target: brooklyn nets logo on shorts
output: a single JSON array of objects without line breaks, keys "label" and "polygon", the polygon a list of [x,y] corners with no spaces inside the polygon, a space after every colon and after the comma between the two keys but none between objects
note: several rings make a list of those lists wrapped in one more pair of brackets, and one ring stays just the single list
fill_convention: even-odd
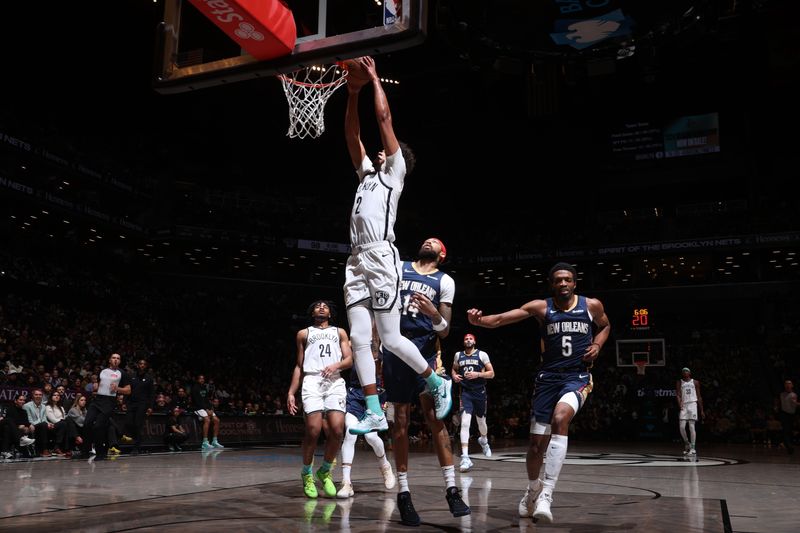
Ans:
[{"label": "brooklyn nets logo on shorts", "polygon": [[386,304],[387,303],[389,298],[389,294],[387,292],[383,291],[377,291],[375,295],[378,305],[382,306]]}]

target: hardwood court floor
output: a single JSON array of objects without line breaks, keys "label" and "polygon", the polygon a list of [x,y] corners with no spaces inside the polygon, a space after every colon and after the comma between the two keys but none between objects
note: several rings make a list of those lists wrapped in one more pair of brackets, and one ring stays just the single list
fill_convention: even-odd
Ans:
[{"label": "hardwood court floor", "polygon": [[[0,463],[0,531],[174,532],[191,531],[342,531],[346,532],[413,531],[641,532],[691,532],[786,533],[800,531],[800,460],[777,450],[739,446],[701,448],[697,462],[683,461],[679,447],[631,443],[622,444],[572,443],[553,501],[554,525],[541,525],[517,516],[517,505],[526,485],[523,442],[496,445],[492,459],[473,452],[474,469],[455,478],[473,512],[469,517],[453,518],[446,508],[441,472],[432,453],[412,452],[410,482],[414,503],[424,523],[416,530],[401,525],[395,503],[396,489],[385,491],[372,453],[359,445],[353,469],[355,498],[306,500],[299,485],[299,448],[230,449],[207,453],[153,454],[100,462],[56,459]],[[338,483],[342,473],[337,467],[334,476]]]}]

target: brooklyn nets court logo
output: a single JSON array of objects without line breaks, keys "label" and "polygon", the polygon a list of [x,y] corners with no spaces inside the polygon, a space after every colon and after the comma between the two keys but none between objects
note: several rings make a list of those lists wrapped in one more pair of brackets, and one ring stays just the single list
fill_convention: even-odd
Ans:
[{"label": "brooklyn nets court logo", "polygon": [[[697,467],[735,465],[743,462],[733,459],[714,457],[700,457],[689,459],[681,455],[622,453],[568,453],[564,464],[570,465],[593,466],[657,467]],[[490,459],[478,454],[469,456],[474,459],[518,463],[525,463],[526,452],[499,453],[495,452]]]}]

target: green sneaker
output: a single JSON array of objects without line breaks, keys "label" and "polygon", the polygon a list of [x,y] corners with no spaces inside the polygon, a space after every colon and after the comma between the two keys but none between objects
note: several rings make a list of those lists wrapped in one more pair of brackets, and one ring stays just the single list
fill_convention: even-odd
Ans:
[{"label": "green sneaker", "polygon": [[318,494],[314,479],[311,474],[302,474],[301,478],[303,482],[303,488],[305,495],[309,498],[317,498]]},{"label": "green sneaker", "polygon": [[336,497],[336,487],[331,475],[331,470],[324,472],[320,469],[316,471],[316,476],[320,481],[323,485],[324,494],[328,497]]}]

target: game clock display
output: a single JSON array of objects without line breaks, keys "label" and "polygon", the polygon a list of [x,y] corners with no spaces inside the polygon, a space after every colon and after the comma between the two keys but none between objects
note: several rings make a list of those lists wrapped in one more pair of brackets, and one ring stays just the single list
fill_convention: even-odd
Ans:
[{"label": "game clock display", "polygon": [[633,308],[630,324],[630,328],[634,330],[648,330],[652,325],[652,317],[649,308],[645,307],[638,308]]}]

